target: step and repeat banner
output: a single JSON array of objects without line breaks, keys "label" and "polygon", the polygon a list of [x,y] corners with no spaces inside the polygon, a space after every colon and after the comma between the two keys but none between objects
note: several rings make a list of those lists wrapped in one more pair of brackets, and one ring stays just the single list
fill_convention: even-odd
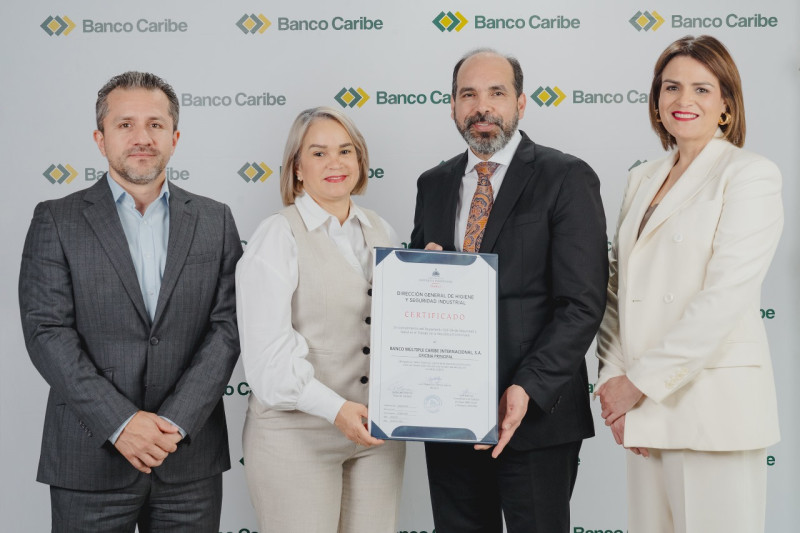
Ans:
[{"label": "step and repeat banner", "polygon": [[[456,61],[471,48],[488,46],[516,56],[523,66],[528,107],[520,126],[535,141],[579,156],[600,175],[611,240],[629,168],[664,155],[658,140],[650,128],[647,111],[653,64],[666,45],[684,35],[712,34],[728,45],[742,73],[748,124],[746,147],[775,161],[784,173],[785,233],[764,287],[760,313],[769,334],[779,395],[782,442],[768,450],[768,531],[794,530],[798,525],[800,418],[797,382],[800,377],[799,234],[800,109],[800,17],[796,0],[662,1],[481,2],[474,0],[371,2],[350,0],[285,2],[237,0],[211,3],[145,0],[134,3],[47,0],[3,3],[0,66],[0,148],[5,167],[2,218],[0,404],[0,456],[4,457],[0,485],[0,531],[46,531],[49,527],[49,492],[35,480],[47,387],[28,359],[21,333],[16,291],[22,243],[35,203],[91,186],[108,167],[92,140],[96,91],[112,76],[127,70],[153,71],[173,85],[181,102],[180,142],[167,170],[168,179],[184,188],[230,204],[245,244],[261,220],[281,207],[278,178],[283,148],[290,124],[300,110],[321,104],[341,108],[359,124],[371,153],[369,186],[360,203],[381,213],[406,240],[411,230],[418,174],[466,149],[450,117],[451,72]],[[598,436],[584,443],[572,508],[572,533],[621,533],[626,531],[624,452],[602,424],[598,402],[593,403]],[[259,530],[248,496],[241,461],[241,434],[249,388],[239,363],[225,392],[233,467],[225,476],[221,533],[255,533]],[[398,532],[433,532],[422,446],[410,444]],[[598,368],[592,350],[587,356],[591,381]]]}]

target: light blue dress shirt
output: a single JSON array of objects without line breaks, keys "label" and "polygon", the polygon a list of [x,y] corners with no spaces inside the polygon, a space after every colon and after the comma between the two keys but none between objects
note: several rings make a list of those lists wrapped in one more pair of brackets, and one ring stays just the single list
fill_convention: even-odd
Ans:
[{"label": "light blue dress shirt", "polygon": [[169,199],[168,180],[165,179],[158,198],[147,207],[144,214],[136,210],[134,199],[109,175],[107,181],[111,189],[118,213],[126,238],[147,311],[152,322],[154,317],[166,261],[169,231]]},{"label": "light blue dress shirt", "polygon": [[[164,180],[159,196],[145,210],[144,215],[136,210],[134,198],[123,189],[111,176],[107,174],[107,179],[127,241],[146,309],[151,320],[154,320],[158,298],[167,257],[169,230],[169,197],[168,180]],[[133,416],[127,419],[109,439],[113,445],[121,433]],[[185,432],[171,420],[161,417],[179,428],[181,435],[185,437]]]}]

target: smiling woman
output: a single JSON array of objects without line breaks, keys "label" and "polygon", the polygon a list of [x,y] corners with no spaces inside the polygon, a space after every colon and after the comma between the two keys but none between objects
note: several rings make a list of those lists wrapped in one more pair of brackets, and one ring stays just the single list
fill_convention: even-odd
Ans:
[{"label": "smiling woman", "polygon": [[328,119],[320,119],[310,125],[304,137],[301,149],[298,153],[295,163],[295,176],[309,196],[324,209],[338,218],[339,222],[343,223],[349,214],[350,196],[359,178],[358,157],[355,146],[347,131],[338,122]]},{"label": "smiling woman", "polygon": [[262,531],[299,532],[340,530],[355,533],[385,533],[394,532],[405,454],[404,442],[376,440],[366,429],[369,370],[370,315],[373,247],[398,245],[399,238],[380,216],[353,203],[350,196],[365,191],[369,173],[368,149],[362,135],[347,116],[333,108],[315,108],[301,112],[290,129],[282,163],[281,188],[285,209],[260,224],[237,268],[237,311],[245,375],[252,389],[243,435],[245,474]]},{"label": "smiling woman", "polygon": [[712,36],[681,38],[665,49],[655,66],[651,92],[650,120],[665,149],[674,148],[667,157],[637,166],[631,171],[610,258],[607,310],[598,336],[599,380],[595,394],[601,399],[602,414],[617,443],[627,448],[629,527],[631,531],[758,533],[764,531],[766,500],[766,448],[779,440],[776,394],[764,325],[757,313],[762,283],[777,246],[783,224],[780,171],[769,160],[742,149],[745,135],[744,107],[738,70],[726,48]]}]

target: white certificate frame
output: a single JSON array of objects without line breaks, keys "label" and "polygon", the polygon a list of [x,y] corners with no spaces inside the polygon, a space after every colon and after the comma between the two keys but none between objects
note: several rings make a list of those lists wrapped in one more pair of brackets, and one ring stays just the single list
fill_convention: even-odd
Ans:
[{"label": "white certificate frame", "polygon": [[373,275],[370,383],[368,429],[373,436],[381,439],[482,444],[496,444],[498,436],[497,331],[497,255],[455,252],[412,250],[380,247],[375,249]]}]

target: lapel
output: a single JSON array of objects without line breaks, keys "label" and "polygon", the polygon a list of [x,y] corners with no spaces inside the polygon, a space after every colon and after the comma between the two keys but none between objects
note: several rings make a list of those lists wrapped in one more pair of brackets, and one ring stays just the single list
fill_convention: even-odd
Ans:
[{"label": "lapel", "polygon": [[148,316],[127,241],[111,191],[107,182],[107,174],[93,186],[87,189],[84,199],[89,205],[83,211],[84,216],[103,248],[140,316],[145,323],[149,324],[150,320]]},{"label": "lapel", "polygon": [[443,234],[446,238],[439,242],[445,250],[456,250],[454,242],[457,206],[460,198],[460,190],[461,184],[465,171],[468,158],[466,151],[449,162],[449,169],[445,169],[444,174],[440,182],[442,188],[443,208],[441,212],[440,222],[443,229]]},{"label": "lapel", "polygon": [[502,228],[525,188],[530,181],[534,173],[533,162],[535,158],[535,144],[522,132],[522,139],[507,170],[500,189],[492,207],[485,229],[479,252],[489,253],[493,250]]},{"label": "lapel", "polygon": [[169,187],[170,197],[169,202],[170,222],[166,262],[153,323],[157,323],[163,313],[166,304],[171,294],[174,289],[191,247],[197,220],[196,210],[191,206],[191,197],[185,191],[170,183]]},{"label": "lapel", "polygon": [[[631,201],[629,211],[625,215],[619,229],[618,244],[618,257],[628,257],[632,249],[639,239],[638,232],[641,221],[649,205],[674,164],[677,152],[673,151],[658,164],[653,166],[641,179],[641,184],[637,189],[634,197]],[[649,222],[647,227],[653,227]],[[637,173],[637,168],[632,171]],[[662,207],[656,208],[656,212]]]},{"label": "lapel", "polygon": [[[690,165],[662,200],[645,226],[638,240],[642,241],[664,222],[677,212],[695,196],[708,182],[716,178],[719,174],[714,170],[719,159],[730,145],[727,141],[714,137]],[[648,195],[645,201],[639,207],[640,211],[638,220],[633,218],[633,222],[640,221],[642,216],[660,187],[671,166],[664,171],[664,166],[659,167],[660,174],[653,175],[662,179],[652,179],[648,187]],[[667,158],[671,163],[675,158]]]}]

